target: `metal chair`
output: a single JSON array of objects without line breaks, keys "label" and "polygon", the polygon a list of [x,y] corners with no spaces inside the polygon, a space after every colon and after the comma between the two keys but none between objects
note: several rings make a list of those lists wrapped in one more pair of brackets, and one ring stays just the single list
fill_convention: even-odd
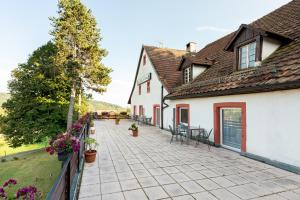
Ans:
[{"label": "metal chair", "polygon": [[182,139],[184,136],[187,140],[188,134],[188,130],[189,132],[188,128],[189,127],[185,125],[181,123],[180,123],[177,128],[178,135],[179,133],[181,137],[181,144],[183,143],[183,139]]},{"label": "metal chair", "polygon": [[200,140],[203,140],[203,143],[207,143],[208,144],[208,148],[210,151],[210,143],[209,138],[213,130],[213,127],[209,132],[208,134],[207,132],[204,128],[203,130],[204,130],[202,137],[200,131],[197,139],[196,145],[198,145]]},{"label": "metal chair", "polygon": [[170,126],[172,125],[169,125],[169,128],[172,135],[170,142],[171,145],[172,142],[175,135],[177,141],[178,137],[177,139],[178,134],[180,136],[182,136],[178,133],[180,132],[178,132],[174,129]]}]

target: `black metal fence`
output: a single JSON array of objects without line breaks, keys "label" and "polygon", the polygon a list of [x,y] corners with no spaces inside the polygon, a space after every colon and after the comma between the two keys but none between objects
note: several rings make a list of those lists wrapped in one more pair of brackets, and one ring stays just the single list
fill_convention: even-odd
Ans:
[{"label": "black metal fence", "polygon": [[80,149],[78,152],[70,154],[67,159],[62,165],[62,168],[60,173],[51,190],[48,194],[46,199],[49,200],[70,200],[77,199],[77,197],[80,185],[80,181],[82,173],[82,171],[84,163],[84,158],[85,144],[84,140],[87,136],[88,138],[89,128],[89,123],[86,123],[82,128],[79,136],[80,144]]}]

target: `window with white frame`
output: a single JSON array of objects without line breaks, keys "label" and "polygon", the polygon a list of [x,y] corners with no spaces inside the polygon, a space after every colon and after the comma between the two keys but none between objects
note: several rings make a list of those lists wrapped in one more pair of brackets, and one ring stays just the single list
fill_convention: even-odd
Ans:
[{"label": "window with white frame", "polygon": [[240,69],[250,68],[251,67],[255,67],[256,51],[256,42],[253,42],[239,48],[239,63]]},{"label": "window with white frame", "polygon": [[187,67],[189,68],[184,69],[184,83],[187,83],[191,81],[192,79],[192,71],[191,67]]}]

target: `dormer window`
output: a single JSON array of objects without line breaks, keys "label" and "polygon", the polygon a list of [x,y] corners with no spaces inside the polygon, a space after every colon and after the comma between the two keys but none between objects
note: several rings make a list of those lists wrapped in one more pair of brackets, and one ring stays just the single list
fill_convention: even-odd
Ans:
[{"label": "dormer window", "polygon": [[189,67],[185,69],[184,68],[183,75],[183,79],[185,84],[191,81],[192,79],[192,69],[193,68]]},{"label": "dormer window", "polygon": [[143,65],[146,65],[146,55],[144,55],[143,58]]},{"label": "dormer window", "polygon": [[239,50],[239,65],[240,69],[250,68],[251,67],[255,67],[256,55],[256,42],[253,42],[246,45],[240,47]]}]

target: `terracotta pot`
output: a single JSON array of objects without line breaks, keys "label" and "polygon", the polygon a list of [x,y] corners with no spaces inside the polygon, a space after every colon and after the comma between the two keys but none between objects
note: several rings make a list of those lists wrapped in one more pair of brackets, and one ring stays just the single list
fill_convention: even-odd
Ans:
[{"label": "terracotta pot", "polygon": [[96,158],[97,151],[95,150],[91,150],[89,151],[85,151],[85,162],[90,163],[94,162]]},{"label": "terracotta pot", "polygon": [[90,127],[90,132],[91,134],[95,134],[95,128],[94,127]]},{"label": "terracotta pot", "polygon": [[133,137],[137,137],[138,135],[138,130],[132,130],[132,133]]}]

